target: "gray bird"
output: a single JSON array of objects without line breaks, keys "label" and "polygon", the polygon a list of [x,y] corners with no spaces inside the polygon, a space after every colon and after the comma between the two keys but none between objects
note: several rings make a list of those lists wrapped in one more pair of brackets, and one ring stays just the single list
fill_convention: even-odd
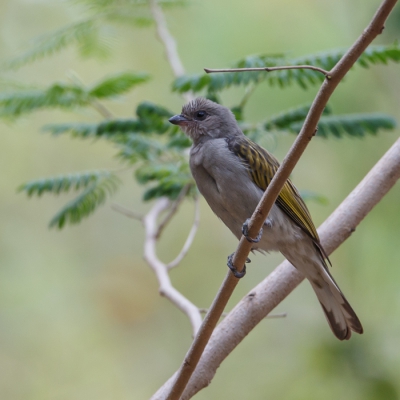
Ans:
[{"label": "gray bird", "polygon": [[[296,188],[290,180],[287,181],[273,206],[258,238],[252,240],[247,233],[247,221],[253,213],[269,183],[279,167],[279,163],[274,156],[245,136],[242,132],[232,112],[227,108],[204,98],[198,98],[183,106],[181,114],[170,118],[170,122],[179,126],[193,141],[190,153],[190,168],[199,190],[213,211],[239,240],[243,233],[253,244],[253,250],[268,251],[278,251],[309,280],[316,294],[331,328],[336,337],[341,340],[350,339],[352,331],[360,334],[364,331],[358,318],[331,275],[326,262],[327,256],[323,248],[307,207]],[[230,265],[236,277],[242,276]]]}]

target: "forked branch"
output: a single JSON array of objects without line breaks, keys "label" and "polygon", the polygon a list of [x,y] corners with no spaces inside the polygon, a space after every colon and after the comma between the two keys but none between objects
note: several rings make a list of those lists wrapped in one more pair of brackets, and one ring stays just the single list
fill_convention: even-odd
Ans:
[{"label": "forked branch", "polygon": [[[282,301],[299,285],[304,278],[288,261],[284,261],[266,278],[248,293],[222,321],[215,330],[190,381],[180,400],[187,400],[203,388],[209,385],[221,363],[248,334]],[[332,253],[338,247],[352,234],[357,226],[375,205],[379,203],[400,177],[400,140],[399,138],[391,148],[321,226],[318,230],[323,245],[328,254]],[[165,399],[175,379],[175,373],[151,399],[158,400]]]},{"label": "forked branch", "polygon": [[[330,72],[330,79],[326,79],[319,90],[298,136],[264,194],[259,204],[253,214],[249,226],[249,237],[256,237],[278,196],[284,184],[315,133],[318,122],[329,99],[339,83],[368,46],[383,30],[385,21],[398,0],[384,0],[368,26],[352,46]],[[208,313],[205,318],[198,334],[195,339],[184,360],[169,393],[164,392],[162,399],[179,400],[192,374],[195,369],[217,323],[238,281],[229,271]],[[233,262],[239,272],[241,271],[252,246],[243,236],[236,250]]]}]

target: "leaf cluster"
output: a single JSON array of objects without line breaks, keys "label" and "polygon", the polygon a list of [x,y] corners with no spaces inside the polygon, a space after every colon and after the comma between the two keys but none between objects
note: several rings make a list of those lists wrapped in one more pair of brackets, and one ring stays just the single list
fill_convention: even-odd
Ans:
[{"label": "leaf cluster", "polygon": [[[177,78],[173,84],[173,91],[180,93],[191,91],[197,93],[204,91],[207,93],[215,93],[233,86],[246,86],[250,84],[257,84],[264,82],[271,86],[277,86],[284,88],[296,83],[297,85],[306,90],[310,85],[314,85],[322,82],[325,77],[318,71],[307,69],[294,69],[292,70],[281,70],[268,72],[264,71],[222,73],[187,75]],[[343,49],[319,53],[317,54],[294,58],[289,58],[285,55],[281,54],[273,54],[248,56],[240,60],[233,64],[232,68],[255,68],[276,67],[288,65],[296,66],[303,65],[310,65],[322,68],[327,71],[331,70],[345,53],[347,51]],[[367,68],[376,64],[386,64],[390,61],[396,62],[400,62],[400,49],[397,43],[385,46],[381,45],[368,47],[359,59],[356,64],[362,67]]]},{"label": "leaf cluster", "polygon": [[[17,83],[0,82],[0,117],[11,119],[36,111],[56,108],[68,110],[91,106],[103,114],[104,120],[90,123],[75,122],[48,124],[43,129],[55,136],[67,134],[76,138],[108,141],[116,148],[116,156],[124,163],[133,168],[136,181],[144,187],[143,199],[147,201],[164,196],[174,200],[182,192],[191,197],[195,192],[195,184],[190,173],[186,150],[192,143],[178,128],[167,121],[174,114],[164,106],[147,101],[138,104],[134,116],[129,118],[113,117],[100,102],[125,93],[150,79],[147,73],[128,71],[105,77],[90,86],[83,85],[79,79],[73,79],[71,83],[60,82],[51,84],[47,88],[25,87]],[[200,93],[214,101],[220,102],[220,93],[232,86],[244,86],[246,91],[242,100],[232,109],[244,133],[256,141],[286,132],[298,134],[310,108],[309,104],[290,109],[256,123],[245,121],[244,112],[248,100],[256,87],[262,83],[283,88],[296,84],[305,89],[322,81],[325,76],[317,71],[306,69],[290,70],[203,74],[180,77],[173,82],[172,90],[179,93],[189,92]],[[84,9],[82,20],[36,39],[27,52],[2,66],[8,68],[18,68],[28,63],[55,53],[74,44],[82,56],[104,55],[110,52],[109,35],[104,34],[106,27],[111,24],[118,26],[122,24],[148,26],[152,21],[148,0],[76,0]],[[36,180],[23,185],[18,189],[30,196],[40,196],[46,193],[56,194],[78,192],[77,196],[63,207],[51,220],[50,225],[62,228],[68,223],[77,223],[89,215],[119,188],[120,182],[116,174],[109,171],[90,171]],[[361,137],[383,130],[395,129],[396,123],[394,119],[382,114],[361,114],[333,115],[331,108],[327,106],[318,125],[318,135],[326,138],[330,136],[340,138],[344,136]],[[302,57],[291,58],[284,54],[253,55],[242,58],[233,64],[233,68],[260,68],[290,65],[312,65],[330,71],[344,54],[346,50],[335,50]],[[396,44],[385,46],[370,46],[357,61],[357,65],[366,68],[376,64],[400,61],[400,47]],[[160,0],[164,7],[186,4],[185,0]],[[321,202],[326,201],[322,196],[309,192],[304,194],[305,198]]]},{"label": "leaf cluster", "polygon": [[51,227],[63,228],[66,223],[74,224],[78,223],[85,217],[89,215],[100,205],[106,201],[107,196],[112,195],[117,189],[121,182],[115,174],[109,171],[90,171],[86,172],[71,174],[32,181],[20,186],[18,191],[25,191],[29,197],[34,196],[40,196],[45,193],[52,193],[57,195],[66,192],[82,190],[80,194],[74,199],[68,203],[54,216],[50,222]]},{"label": "leaf cluster", "polygon": [[44,89],[19,89],[0,93],[0,117],[15,118],[27,113],[42,109],[55,108],[68,109],[88,106],[98,99],[112,98],[118,95],[125,93],[139,84],[146,82],[149,78],[148,74],[128,71],[105,77],[88,88],[80,84],[55,83]]}]

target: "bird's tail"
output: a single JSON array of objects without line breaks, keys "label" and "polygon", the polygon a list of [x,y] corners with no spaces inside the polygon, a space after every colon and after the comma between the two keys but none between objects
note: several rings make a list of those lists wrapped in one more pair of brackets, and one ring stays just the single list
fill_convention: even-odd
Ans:
[{"label": "bird's tail", "polygon": [[310,260],[310,263],[314,264],[312,269],[310,264],[305,268],[300,268],[296,266],[300,271],[304,273],[306,277],[310,282],[315,292],[324,312],[333,333],[340,340],[346,340],[350,339],[352,331],[361,334],[363,333],[363,328],[361,323],[356,314],[343,294],[335,281],[321,260]]},{"label": "bird's tail", "polygon": [[361,334],[363,333],[363,328],[359,319],[349,303],[328,271],[323,268],[325,274],[321,274],[323,279],[313,280],[309,280],[315,292],[324,312],[332,331],[339,340],[346,340],[350,339],[352,331]]}]

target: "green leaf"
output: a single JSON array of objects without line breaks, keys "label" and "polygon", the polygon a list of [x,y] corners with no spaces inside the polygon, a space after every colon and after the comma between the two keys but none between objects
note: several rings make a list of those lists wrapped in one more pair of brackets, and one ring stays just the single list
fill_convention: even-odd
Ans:
[{"label": "green leaf", "polygon": [[180,193],[184,186],[189,185],[195,187],[193,179],[191,175],[187,161],[180,160],[180,162],[170,163],[149,163],[145,164],[136,170],[135,175],[139,183],[144,184],[151,182],[155,182],[155,185],[146,190],[143,197],[144,201],[148,201],[155,198],[162,197],[167,197],[174,200]]},{"label": "green leaf", "polygon": [[75,85],[68,85],[61,83],[55,83],[45,90],[36,89],[0,94],[0,116],[14,118],[26,113],[43,108],[63,108],[65,109],[89,104],[90,99],[86,92],[82,87]]},{"label": "green leaf", "polygon": [[26,192],[29,197],[36,195],[39,197],[45,193],[52,193],[57,195],[63,193],[73,190],[77,191],[77,190],[86,188],[90,185],[106,180],[110,182],[118,183],[120,181],[112,172],[100,170],[101,171],[87,171],[83,172],[40,179],[28,182],[20,186],[17,190]]},{"label": "green leaf", "polygon": [[[265,81],[271,86],[279,85],[282,89],[295,83],[305,89],[321,82],[325,79],[324,75],[320,72],[308,69],[296,69],[294,70],[283,70],[267,72],[263,71],[223,73],[200,74],[188,76],[188,75],[177,78],[173,84],[173,90],[180,93],[189,91],[198,92],[205,90],[209,92],[215,92],[220,91],[234,85],[247,85],[250,83],[257,84]],[[235,68],[257,68],[272,67],[288,65],[294,66],[299,65],[309,65],[319,67],[328,71],[332,69],[345,53],[347,50],[341,49],[305,56],[294,58],[288,58],[284,55],[280,54],[274,55],[256,55],[248,56],[236,62],[232,67]],[[356,63],[363,67],[369,67],[374,64],[385,64],[391,61],[396,62],[400,62],[400,49],[397,43],[391,45],[373,46],[368,47]]]},{"label": "green leaf", "polygon": [[28,63],[52,54],[61,50],[74,43],[83,43],[88,36],[92,35],[93,31],[97,29],[97,27],[94,19],[88,19],[64,27],[60,29],[38,37],[33,42],[29,50],[3,65],[3,68],[18,68]]},{"label": "green leaf", "polygon": [[88,216],[95,211],[96,208],[105,202],[108,196],[114,194],[119,184],[114,175],[96,182],[94,182],[89,186],[77,197],[68,203],[54,216],[50,222],[50,227],[57,227],[62,230],[66,223],[73,224],[79,223],[83,218]]},{"label": "green leaf", "polygon": [[172,137],[167,144],[168,149],[169,148],[175,148],[179,150],[182,150],[191,147],[192,143],[190,139],[184,134],[181,132],[179,132],[173,136]]},{"label": "green leaf", "polygon": [[127,161],[132,164],[133,164],[140,160],[152,160],[156,159],[165,152],[166,148],[160,141],[152,139],[147,136],[142,135],[138,134],[131,134],[121,139],[120,150],[118,157],[125,161]]},{"label": "green leaf", "polygon": [[121,136],[129,133],[142,132],[144,129],[143,123],[136,119],[131,118],[125,119],[106,120],[105,122],[97,123],[74,123],[52,124],[45,125],[42,130],[50,132],[54,135],[58,135],[66,133],[70,133],[73,137],[90,138],[98,138],[115,139],[119,142],[123,140]]},{"label": "green leaf", "polygon": [[[322,116],[318,124],[317,136],[327,137],[331,135],[341,138],[346,134],[355,137],[363,137],[367,134],[376,134],[380,130],[392,130],[396,128],[396,122],[394,118],[383,114],[373,113],[369,114],[352,114],[342,115]],[[292,132],[297,134],[300,130],[303,124],[297,122],[290,125],[287,129]]]},{"label": "green leaf", "polygon": [[122,72],[105,78],[96,84],[92,86],[89,90],[89,95],[98,98],[105,98],[115,96],[126,92],[136,85],[143,83],[149,80],[149,75],[145,73],[126,72]]},{"label": "green leaf", "polygon": [[[308,114],[311,104],[307,104],[309,105],[300,106],[283,112],[279,114],[268,119],[264,124],[264,128],[267,130],[272,130],[274,129],[283,130],[291,126],[295,122],[303,122]],[[331,109],[328,105],[323,111],[323,115],[328,115],[332,113]]]}]

